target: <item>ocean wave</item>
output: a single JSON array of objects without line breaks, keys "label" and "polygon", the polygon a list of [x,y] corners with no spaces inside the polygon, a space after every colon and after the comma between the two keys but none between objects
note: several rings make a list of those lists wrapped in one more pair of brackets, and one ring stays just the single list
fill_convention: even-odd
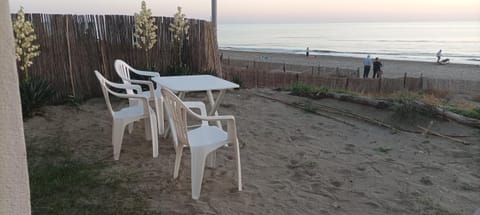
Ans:
[{"label": "ocean wave", "polygon": [[439,43],[452,44],[456,43],[465,44],[477,44],[479,41],[452,40],[392,40],[380,39],[374,40],[376,39],[368,40],[348,40],[336,39],[334,40],[329,40],[331,41],[350,42],[371,42],[390,43]]}]

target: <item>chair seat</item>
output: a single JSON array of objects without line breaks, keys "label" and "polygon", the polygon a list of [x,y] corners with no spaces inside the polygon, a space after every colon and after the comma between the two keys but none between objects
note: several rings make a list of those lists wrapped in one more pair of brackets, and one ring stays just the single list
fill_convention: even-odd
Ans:
[{"label": "chair seat", "polygon": [[215,144],[222,145],[228,143],[228,136],[226,132],[215,126],[202,126],[189,131],[188,132],[188,138],[190,147],[199,147],[209,145],[217,145]]}]

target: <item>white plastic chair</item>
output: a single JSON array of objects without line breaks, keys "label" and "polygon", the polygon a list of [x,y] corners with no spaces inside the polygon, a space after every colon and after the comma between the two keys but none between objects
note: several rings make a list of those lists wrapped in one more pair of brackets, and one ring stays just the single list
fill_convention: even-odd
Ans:
[{"label": "white plastic chair", "polygon": [[[145,136],[146,140],[151,140],[152,142],[153,157],[158,157],[158,138],[156,117],[154,112],[149,105],[149,97],[141,94],[142,91],[140,86],[136,85],[112,83],[106,79],[97,71],[94,71],[100,83],[107,107],[113,119],[112,132],[112,140],[114,159],[117,160],[119,159],[123,137],[126,126],[133,123],[133,122],[141,119],[145,119]],[[122,98],[134,99],[138,101],[136,105],[131,105],[128,107],[123,108],[118,111],[114,111],[111,104],[109,93],[117,97]],[[116,92],[111,89],[112,87],[117,89],[134,90],[138,92],[138,94],[125,94]]]},{"label": "white plastic chair", "polygon": [[[155,89],[152,81],[139,80],[131,79],[130,72],[134,73],[141,76],[146,76],[151,78],[154,77],[160,77],[160,74],[156,72],[138,70],[133,68],[125,62],[117,58],[114,63],[115,69],[117,73],[121,78],[124,84],[144,84],[148,86],[150,90],[141,92],[141,96],[142,95],[148,96],[149,100],[154,102],[155,110],[157,115],[158,127],[158,133],[163,136],[164,132],[164,119],[163,102],[163,98],[160,91],[160,87],[157,83],[157,88]],[[130,105],[136,105],[137,101],[130,99]],[[133,122],[128,127],[130,134],[133,128]],[[132,95],[136,93],[132,90],[127,90],[127,93]],[[154,94],[150,93],[154,91]]]},{"label": "white plastic chair", "polygon": [[[162,88],[161,90],[164,97],[164,102],[167,112],[175,147],[176,155],[174,171],[174,178],[177,178],[184,146],[189,146],[191,153],[191,186],[193,199],[198,199],[200,195],[204,171],[205,162],[208,155],[213,152],[211,155],[215,155],[215,150],[229,143],[234,144],[238,179],[238,190],[242,191],[241,168],[240,155],[235,120],[234,116],[206,116],[205,104],[201,102],[188,102],[189,108],[196,108],[200,109],[201,115],[199,115],[188,108],[186,104],[180,100],[177,96],[168,89]],[[194,118],[202,120],[201,126],[197,128],[188,131],[187,126],[187,114]],[[216,126],[209,126],[207,121],[218,121],[216,120],[227,121],[227,132]],[[215,156],[209,156],[213,158],[209,163],[213,167],[214,157]]]}]

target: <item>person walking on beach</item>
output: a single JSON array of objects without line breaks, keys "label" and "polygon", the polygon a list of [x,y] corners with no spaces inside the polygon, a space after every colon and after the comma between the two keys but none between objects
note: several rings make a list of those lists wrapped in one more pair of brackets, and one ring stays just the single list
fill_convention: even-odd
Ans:
[{"label": "person walking on beach", "polygon": [[380,78],[381,73],[382,73],[381,69],[383,66],[383,64],[379,61],[378,57],[376,57],[373,63],[373,78]]},{"label": "person walking on beach", "polygon": [[370,57],[370,55],[366,55],[368,56],[365,58],[363,62],[364,68],[363,78],[368,78],[368,77],[372,63],[372,61]]},{"label": "person walking on beach", "polygon": [[442,50],[440,49],[436,54],[437,59],[437,63],[440,63],[440,60],[443,55],[442,54]]},{"label": "person walking on beach", "polygon": [[306,50],[306,57],[309,57],[309,47],[307,47]]}]

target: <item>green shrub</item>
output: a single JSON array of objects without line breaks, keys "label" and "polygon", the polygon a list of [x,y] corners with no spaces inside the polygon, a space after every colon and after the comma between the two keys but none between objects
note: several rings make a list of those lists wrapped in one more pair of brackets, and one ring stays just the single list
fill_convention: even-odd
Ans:
[{"label": "green shrub", "polygon": [[415,95],[404,93],[402,93],[394,100],[400,104],[394,108],[395,115],[399,118],[403,119],[404,118],[411,118],[415,116],[419,111],[420,113],[420,108],[417,106],[415,102],[417,98]]},{"label": "green shrub", "polygon": [[180,66],[176,65],[172,65],[167,67],[166,73],[165,73],[161,75],[169,76],[188,75],[199,75],[203,74],[212,75],[216,76],[216,71],[213,69],[208,69],[200,71],[197,71],[190,68],[190,67],[186,65]]},{"label": "green shrub", "polygon": [[72,107],[74,107],[78,109],[79,109],[80,105],[85,101],[85,98],[71,95],[68,95],[66,99],[65,98],[64,103]]},{"label": "green shrub", "polygon": [[191,73],[190,68],[186,66],[182,66],[172,65],[170,66],[168,66],[165,74],[163,74],[161,75],[167,76],[171,76],[186,75],[190,73]]},{"label": "green shrub", "polygon": [[315,94],[317,91],[318,90],[314,87],[307,85],[303,83],[297,83],[293,85],[292,84],[291,90],[292,94],[297,95],[306,95]]},{"label": "green shrub", "polygon": [[237,84],[238,84],[241,88],[243,84],[241,79],[239,75],[235,75],[232,79],[232,83],[233,82]]},{"label": "green shrub", "polygon": [[319,88],[304,84],[305,83],[296,83],[290,88],[291,92],[293,95],[309,97],[317,97],[315,98],[321,97],[325,97],[328,92],[329,94],[330,90],[327,88],[323,87]]},{"label": "green shrub", "polygon": [[49,103],[56,93],[50,84],[47,80],[36,77],[32,77],[21,81],[19,85],[21,98],[23,116],[26,118],[33,116],[36,111],[43,106]]},{"label": "green shrub", "polygon": [[209,75],[217,76],[216,70],[212,69],[208,69],[200,71],[200,74],[204,74]]},{"label": "green shrub", "polygon": [[305,112],[312,113],[316,113],[318,108],[313,105],[311,101],[308,101],[303,104],[303,109]]}]

